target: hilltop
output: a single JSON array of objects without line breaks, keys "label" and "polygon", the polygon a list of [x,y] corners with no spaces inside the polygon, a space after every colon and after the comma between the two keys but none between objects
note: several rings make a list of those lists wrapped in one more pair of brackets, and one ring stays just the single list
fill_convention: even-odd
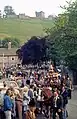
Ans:
[{"label": "hilltop", "polygon": [[27,40],[32,36],[36,35],[37,36],[44,36],[45,35],[44,30],[46,28],[51,28],[54,24],[55,23],[51,20],[43,19],[44,20],[36,19],[27,19],[23,20],[19,19],[0,19],[0,39],[2,39],[6,37],[13,37],[18,38],[21,42],[22,43],[23,43]]}]

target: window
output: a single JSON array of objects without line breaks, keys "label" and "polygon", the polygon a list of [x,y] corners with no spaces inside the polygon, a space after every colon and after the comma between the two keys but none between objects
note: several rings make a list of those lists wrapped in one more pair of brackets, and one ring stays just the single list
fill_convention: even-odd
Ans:
[{"label": "window", "polygon": [[14,60],[14,58],[11,59]]}]

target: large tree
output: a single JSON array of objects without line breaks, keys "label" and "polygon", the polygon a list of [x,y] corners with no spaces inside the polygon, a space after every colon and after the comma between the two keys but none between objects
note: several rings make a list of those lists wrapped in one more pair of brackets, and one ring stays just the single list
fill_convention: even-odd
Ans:
[{"label": "large tree", "polygon": [[65,9],[65,10],[64,14],[60,14],[57,18],[55,22],[55,27],[47,30],[48,34],[49,34],[51,39],[53,39],[55,46],[56,47],[58,52],[60,55],[62,62],[63,60],[65,64],[74,71],[74,69],[77,73],[76,69],[77,71],[77,1],[76,1],[72,3],[70,2],[68,3],[68,7],[64,6],[63,9]]},{"label": "large tree", "polygon": [[36,36],[33,37],[26,43],[20,48],[22,49],[18,49],[17,53],[19,57],[22,61],[23,66],[25,64],[31,64],[29,63],[35,64],[45,61],[47,61],[53,58],[53,59],[57,59],[55,58],[56,54],[55,56],[56,53],[55,50],[53,46],[54,44],[50,42],[49,37],[48,39],[48,35],[47,37],[40,38],[42,37],[34,37]]},{"label": "large tree", "polygon": [[4,11],[7,17],[7,15],[15,15],[15,13],[12,7],[13,6],[6,6],[4,7]]},{"label": "large tree", "polygon": [[58,16],[55,23],[55,27],[52,29],[47,30],[48,33],[50,33],[51,40],[52,38],[55,44],[56,49],[57,47],[58,52],[63,60],[65,60],[69,67],[73,68],[76,67],[75,63],[75,61],[73,65],[71,61],[70,60],[70,56],[71,58],[72,56],[74,62],[74,59],[73,56],[77,54],[77,0],[76,2],[70,3],[68,3],[68,7],[64,7],[65,11],[66,9],[65,13]]}]

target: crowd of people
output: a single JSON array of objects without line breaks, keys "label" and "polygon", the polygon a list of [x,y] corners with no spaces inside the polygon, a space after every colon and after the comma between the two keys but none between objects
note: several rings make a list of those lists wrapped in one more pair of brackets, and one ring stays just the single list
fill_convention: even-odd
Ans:
[{"label": "crowd of people", "polygon": [[68,74],[60,75],[62,74],[58,72],[57,69],[56,70],[52,64],[49,68],[50,69],[41,70],[41,71],[37,69],[38,70],[32,70],[31,68],[30,72],[23,73],[22,71],[17,73],[13,73],[11,74],[12,76],[11,80],[16,81],[14,82],[18,83],[18,79],[20,79],[20,83],[19,88],[15,88],[11,86],[9,87],[7,87],[6,81],[7,80],[3,81],[4,89],[0,89],[0,119],[37,119],[39,115],[42,115],[48,119],[58,119],[56,118],[63,119],[67,119],[68,115],[67,104],[68,104],[68,100],[71,99],[72,84],[72,80],[70,78]]}]

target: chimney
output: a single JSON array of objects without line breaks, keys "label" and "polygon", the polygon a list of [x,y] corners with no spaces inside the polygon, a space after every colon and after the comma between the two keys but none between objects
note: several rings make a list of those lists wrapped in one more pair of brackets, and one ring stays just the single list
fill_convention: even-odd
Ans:
[{"label": "chimney", "polygon": [[11,49],[11,42],[8,42],[8,50]]}]

